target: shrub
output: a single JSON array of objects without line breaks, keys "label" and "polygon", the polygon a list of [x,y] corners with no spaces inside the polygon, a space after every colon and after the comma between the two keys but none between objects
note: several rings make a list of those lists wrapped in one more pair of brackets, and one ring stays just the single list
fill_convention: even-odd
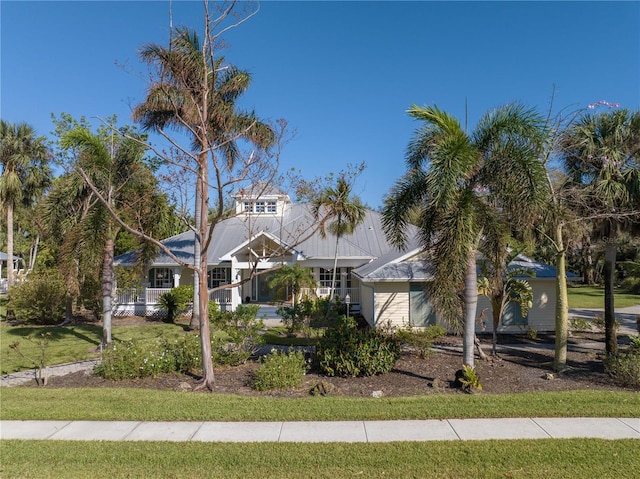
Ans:
[{"label": "shrub", "polygon": [[302,382],[308,367],[304,354],[300,351],[287,353],[279,350],[272,350],[272,352],[261,359],[261,364],[258,370],[254,374],[253,386],[255,390],[264,391],[278,389],[285,389],[299,386]]},{"label": "shrub", "polygon": [[[592,321],[592,326],[596,331],[604,333],[606,328],[605,325],[605,321],[604,316],[600,314],[596,314]],[[616,319],[614,321],[614,331],[618,331],[620,326],[620,322]]]},{"label": "shrub", "polygon": [[313,300],[305,299],[291,307],[283,306],[279,307],[276,311],[278,315],[280,315],[282,319],[282,323],[285,327],[288,334],[292,335],[303,330],[305,323],[308,323],[314,310],[314,305]]},{"label": "shrub", "polygon": [[620,284],[620,288],[630,293],[635,294],[640,294],[640,277],[635,276],[631,276],[624,279]]},{"label": "shrub", "polygon": [[201,350],[199,335],[187,334],[171,342],[167,340],[155,341],[113,341],[103,353],[102,362],[95,367],[96,374],[107,379],[117,380],[141,378],[172,372],[188,373],[196,371],[202,367]]},{"label": "shrub", "polygon": [[431,325],[423,329],[414,329],[410,327],[400,330],[396,333],[396,337],[401,343],[414,347],[422,359],[426,358],[430,353],[435,339],[446,335],[446,331],[441,325]]},{"label": "shrub", "polygon": [[177,316],[186,312],[190,303],[193,301],[194,291],[193,286],[179,286],[161,295],[158,299],[158,303],[161,309],[167,313],[167,321],[172,323]]},{"label": "shrub", "polygon": [[58,273],[53,273],[49,276],[31,276],[24,282],[15,284],[11,290],[11,297],[7,306],[7,310],[13,310],[17,318],[21,320],[38,324],[57,324],[64,318],[65,310],[66,290],[63,282]]},{"label": "shrub", "polygon": [[478,390],[482,390],[482,386],[479,380],[479,377],[474,367],[464,364],[462,370],[459,370],[456,374],[456,382],[459,383],[462,389],[467,392],[472,392],[476,389]]},{"label": "shrub", "polygon": [[621,385],[640,389],[640,348],[633,343],[628,351],[619,351],[615,354],[605,359],[605,368]]},{"label": "shrub", "polygon": [[394,337],[373,329],[367,328],[363,330],[358,330],[351,321],[345,321],[336,327],[328,329],[318,343],[317,348],[317,357],[321,370],[329,376],[371,376],[376,374],[389,372],[393,367],[400,356],[400,343]]},{"label": "shrub", "polygon": [[239,305],[235,311],[220,311],[216,303],[210,302],[209,307],[210,321],[213,328],[224,333],[224,337],[218,337],[212,341],[212,351],[214,363],[233,365],[240,364],[246,361],[251,355],[255,353],[263,341],[261,333],[264,328],[264,321],[257,319],[259,305]]}]

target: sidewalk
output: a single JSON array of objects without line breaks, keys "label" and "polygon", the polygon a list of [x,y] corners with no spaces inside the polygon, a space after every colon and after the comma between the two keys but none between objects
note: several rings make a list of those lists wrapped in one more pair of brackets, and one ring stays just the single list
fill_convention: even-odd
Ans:
[{"label": "sidewalk", "polygon": [[294,422],[177,422],[115,421],[0,421],[0,439],[54,440],[155,441],[188,442],[341,442],[349,443],[364,442],[466,440],[563,438],[640,439],[640,418],[528,418],[360,421]]}]

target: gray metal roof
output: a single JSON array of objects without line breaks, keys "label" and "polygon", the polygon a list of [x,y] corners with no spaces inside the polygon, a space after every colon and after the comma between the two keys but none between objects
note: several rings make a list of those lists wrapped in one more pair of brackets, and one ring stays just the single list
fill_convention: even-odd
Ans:
[{"label": "gray metal roof", "polygon": [[[244,243],[261,235],[266,235],[277,240],[283,245],[294,251],[306,259],[333,259],[335,254],[336,237],[327,231],[325,239],[314,229],[318,226],[314,223],[309,204],[289,204],[282,215],[259,214],[247,215],[242,214],[224,221],[215,227],[212,243],[208,252],[209,264],[217,264]],[[353,234],[341,237],[338,246],[338,259],[362,259],[363,264],[383,255],[391,249],[382,230],[380,214],[371,210],[367,210],[364,222],[357,227]],[[189,231],[162,241],[176,256],[188,264],[193,264],[194,231]],[[162,250],[153,262],[153,266],[174,266],[178,264]],[[115,257],[116,265],[135,265],[136,252],[129,252]]]}]

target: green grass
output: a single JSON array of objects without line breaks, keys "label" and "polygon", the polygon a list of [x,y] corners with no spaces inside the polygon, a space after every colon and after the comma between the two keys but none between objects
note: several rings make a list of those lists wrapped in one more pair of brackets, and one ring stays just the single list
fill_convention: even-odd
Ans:
[{"label": "green grass", "polygon": [[640,406],[640,395],[636,392],[618,392],[597,390],[508,394],[435,394],[426,396],[373,398],[330,397],[281,398],[268,396],[253,396],[200,393],[186,393],[164,390],[113,388],[74,389],[62,388],[17,388],[0,389],[1,399],[0,420],[134,420],[167,421],[289,421],[427,419],[490,417],[601,417],[637,417]]},{"label": "green grass", "polygon": [[[593,286],[577,286],[568,288],[569,309],[579,309],[583,308],[588,309],[604,308],[604,288]],[[640,295],[630,293],[619,290],[614,291],[614,300],[616,308],[622,308],[640,304]]]},{"label": "green grass", "polygon": [[[20,351],[28,358],[37,360],[40,350],[37,343],[42,334],[49,334],[50,339],[45,351],[45,365],[61,364],[98,357],[97,349],[100,344],[102,333],[102,326],[92,325],[85,325],[58,327],[54,326],[11,326],[4,322],[0,322],[0,365],[1,373],[5,374],[34,367],[33,362],[20,356],[16,351],[10,348],[11,344],[18,342]],[[153,340],[161,337],[172,339],[183,333],[182,325],[158,323],[141,326],[120,326],[112,328],[112,339],[117,340],[137,339],[144,340]]]},{"label": "green grass", "polygon": [[637,450],[639,441],[630,439],[612,441],[592,439],[443,442],[403,442],[360,444],[325,443],[321,444],[254,443],[248,444],[211,443],[115,442],[31,441],[2,440],[2,462],[0,476],[4,478],[72,479],[97,478],[179,478],[184,479],[210,477],[219,479],[244,477],[277,478],[343,478],[348,477],[383,478],[572,478],[635,478],[640,468],[640,455]]}]

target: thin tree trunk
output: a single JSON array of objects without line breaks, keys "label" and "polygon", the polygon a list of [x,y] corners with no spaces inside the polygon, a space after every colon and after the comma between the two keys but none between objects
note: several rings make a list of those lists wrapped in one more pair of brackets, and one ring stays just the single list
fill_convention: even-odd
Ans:
[{"label": "thin tree trunk", "polygon": [[104,347],[112,342],[111,330],[112,308],[112,299],[114,275],[113,265],[114,255],[114,240],[110,237],[106,240],[103,260],[102,283],[102,291],[103,309],[102,313],[103,325],[102,343]]},{"label": "thin tree trunk", "polygon": [[[474,335],[474,342],[480,359],[484,360],[488,360],[489,358],[487,354],[483,351],[481,343],[477,335]],[[494,351],[494,356],[495,354],[495,349]]]},{"label": "thin tree trunk", "polygon": [[336,282],[337,270],[338,250],[339,240],[339,236],[336,236],[336,242],[334,258],[334,263],[333,270],[331,287],[330,296],[330,304],[334,303],[333,302],[334,296],[334,291]]},{"label": "thin tree trunk", "polygon": [[207,215],[209,202],[209,198],[207,185],[208,171],[208,156],[207,149],[203,149],[199,159],[200,166],[199,179],[201,191],[200,220],[200,228],[199,232],[201,244],[201,259],[199,279],[200,329],[203,370],[203,381],[200,387],[205,387],[212,391],[214,387],[215,380],[212,359],[212,354],[210,334],[210,327],[208,309],[208,291],[207,278],[208,256],[208,247],[203,245],[207,244],[208,224],[208,220]]},{"label": "thin tree trunk", "polygon": [[194,276],[193,280],[194,290],[193,307],[192,314],[189,325],[189,330],[197,330],[200,326],[200,281],[201,251],[202,239],[200,235],[201,233],[201,223],[202,217],[201,213],[202,193],[201,181],[196,181],[196,192],[195,197],[196,201],[195,212],[194,256]]},{"label": "thin tree trunk", "polygon": [[465,314],[463,338],[463,364],[474,368],[474,350],[475,328],[475,323],[477,308],[477,297],[478,293],[476,265],[475,250],[471,249],[468,256],[467,271],[465,281],[465,290],[464,294],[465,304]]},{"label": "thin tree trunk", "polygon": [[7,230],[7,294],[9,295],[12,286],[14,282],[13,263],[14,238],[13,231],[13,203],[10,199],[6,204]]},{"label": "thin tree trunk", "polygon": [[566,368],[567,354],[568,332],[568,299],[566,277],[566,262],[565,253],[562,236],[562,225],[556,225],[555,240],[557,250],[556,257],[556,306],[555,329],[555,344],[554,371],[560,371]]},{"label": "thin tree trunk", "polygon": [[609,224],[609,233],[606,239],[604,269],[603,275],[604,277],[604,311],[605,333],[605,346],[607,355],[614,355],[617,351],[617,336],[615,328],[614,282],[615,278],[616,244],[616,232],[615,225]]}]

